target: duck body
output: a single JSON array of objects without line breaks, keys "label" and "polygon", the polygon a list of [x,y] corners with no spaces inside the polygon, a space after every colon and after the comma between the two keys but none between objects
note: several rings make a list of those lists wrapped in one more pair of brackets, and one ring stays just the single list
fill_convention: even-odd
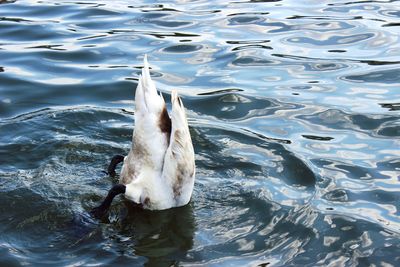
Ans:
[{"label": "duck body", "polygon": [[130,200],[146,209],[155,210],[161,210],[186,205],[190,200],[193,189],[195,177],[195,168],[194,151],[187,121],[185,110],[182,101],[174,89],[171,94],[171,116],[169,116],[164,99],[157,91],[154,83],[151,79],[146,55],[144,61],[144,67],[137,86],[135,96],[135,125],[132,138],[132,145],[127,157],[119,156],[119,161],[110,163],[109,173],[113,172],[117,163],[123,161],[118,188],[110,191],[106,199],[97,209],[107,209],[115,195],[122,193]]}]

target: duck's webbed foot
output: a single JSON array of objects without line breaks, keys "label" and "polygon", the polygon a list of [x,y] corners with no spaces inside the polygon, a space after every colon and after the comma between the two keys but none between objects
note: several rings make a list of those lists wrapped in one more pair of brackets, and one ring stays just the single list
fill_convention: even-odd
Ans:
[{"label": "duck's webbed foot", "polygon": [[118,164],[124,160],[124,156],[120,155],[117,155],[113,157],[108,167],[107,172],[110,176],[115,176],[116,174],[115,170]]},{"label": "duck's webbed foot", "polygon": [[100,206],[93,208],[90,212],[94,218],[102,218],[107,212],[115,196],[125,193],[126,189],[126,186],[122,184],[117,184],[112,187],[109,191],[107,196],[101,204]]}]

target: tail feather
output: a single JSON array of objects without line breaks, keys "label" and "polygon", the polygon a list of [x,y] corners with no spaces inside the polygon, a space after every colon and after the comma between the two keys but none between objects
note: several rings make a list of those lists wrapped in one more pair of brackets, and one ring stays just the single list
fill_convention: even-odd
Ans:
[{"label": "tail feather", "polygon": [[169,146],[165,156],[162,175],[171,185],[173,190],[175,205],[178,206],[188,204],[193,188],[195,173],[195,166],[194,151],[188,125],[184,106],[176,90],[173,90],[171,94],[172,109],[171,114],[171,120],[172,126]]},{"label": "tail feather", "polygon": [[134,117],[135,115],[135,123],[132,141],[132,147],[127,158],[134,159],[140,158],[136,164],[129,161],[129,166],[127,163],[123,172],[127,175],[135,170],[138,174],[144,166],[151,166],[156,171],[161,171],[165,153],[168,147],[169,135],[166,131],[168,125],[165,126],[162,122],[169,119],[164,100],[162,96],[158,94],[154,83],[151,79],[148,62],[145,55],[144,62],[144,66],[142,70],[142,74],[139,79],[136,91],[135,98],[136,107]]},{"label": "tail feather", "polygon": [[149,65],[147,59],[147,54],[144,57],[144,66],[142,69],[142,74],[139,78],[138,86],[137,87],[135,96],[136,108],[136,112],[143,113],[157,113],[161,112],[165,105],[165,102],[162,96],[157,93],[157,90],[155,85],[151,78],[150,74]]},{"label": "tail feather", "polygon": [[171,149],[174,155],[180,157],[185,157],[186,151],[189,148],[186,146],[191,146],[191,140],[185,109],[181,100],[176,90],[172,90],[171,94],[172,110],[171,115],[172,129],[170,139]]},{"label": "tail feather", "polygon": [[148,93],[152,95],[157,94],[157,91],[154,83],[151,79],[148,61],[147,60],[147,55],[145,55],[144,58],[144,66],[142,69],[142,78],[141,80],[143,88],[145,88],[145,93]]},{"label": "tail feather", "polygon": [[176,128],[181,129],[187,129],[188,131],[188,126],[187,122],[185,109],[182,102],[181,98],[178,95],[177,90],[172,90],[171,95],[172,110],[171,115],[172,119],[170,120],[175,121]]},{"label": "tail feather", "polygon": [[144,97],[144,92],[142,82],[142,75],[141,77],[140,75],[138,84],[136,88],[135,97],[136,111],[147,111],[147,106]]}]

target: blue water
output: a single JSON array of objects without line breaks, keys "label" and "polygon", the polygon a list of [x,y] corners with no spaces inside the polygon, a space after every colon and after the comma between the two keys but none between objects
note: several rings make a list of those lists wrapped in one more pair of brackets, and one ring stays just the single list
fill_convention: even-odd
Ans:
[{"label": "blue water", "polygon": [[[7,266],[273,266],[400,266],[400,1],[297,1],[291,0],[251,1],[61,1],[0,1],[0,266]],[[122,198],[115,199],[107,218],[96,220],[87,213],[98,204],[117,180],[103,173],[113,155],[127,153],[130,149],[134,118],[134,93],[145,52],[149,58],[154,79],[168,102],[172,88],[178,89],[186,106],[196,154],[197,176],[191,203],[185,207],[157,212],[144,211],[134,207]]]}]

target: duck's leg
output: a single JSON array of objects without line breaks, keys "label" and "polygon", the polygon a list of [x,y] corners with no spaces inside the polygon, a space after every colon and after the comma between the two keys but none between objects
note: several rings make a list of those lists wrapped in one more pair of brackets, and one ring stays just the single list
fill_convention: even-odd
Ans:
[{"label": "duck's leg", "polygon": [[107,172],[110,176],[115,176],[116,173],[115,170],[118,164],[124,160],[124,156],[120,155],[117,155],[113,157],[108,167]]},{"label": "duck's leg", "polygon": [[122,184],[116,184],[118,185],[114,185],[109,191],[107,196],[104,200],[101,205],[92,209],[90,213],[95,217],[98,218],[100,218],[104,216],[108,210],[115,196],[119,195],[120,194],[124,194],[126,190],[126,186]]}]

